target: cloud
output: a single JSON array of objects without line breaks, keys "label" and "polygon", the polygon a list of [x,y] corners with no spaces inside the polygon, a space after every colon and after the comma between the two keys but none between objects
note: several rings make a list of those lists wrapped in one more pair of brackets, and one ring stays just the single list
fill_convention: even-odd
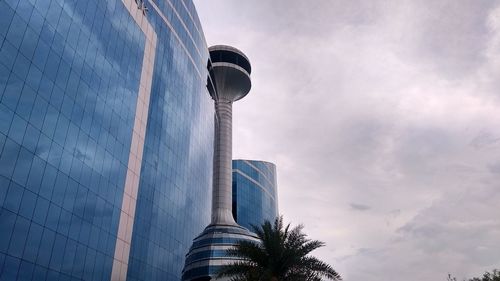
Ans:
[{"label": "cloud", "polygon": [[351,209],[359,211],[366,211],[371,209],[371,207],[366,205],[353,203],[351,203],[348,205],[352,208]]},{"label": "cloud", "polygon": [[500,136],[494,136],[489,132],[480,132],[477,136],[472,139],[470,143],[471,146],[477,149],[481,149],[490,146],[495,146],[499,141],[500,143]]},{"label": "cloud", "polygon": [[500,174],[500,162],[499,162],[489,165],[489,168],[490,172],[497,174]]},{"label": "cloud", "polygon": [[243,50],[251,59],[253,88],[250,94],[234,105],[234,157],[262,159],[277,163],[280,211],[293,223],[304,223],[307,234],[328,244],[315,254],[334,265],[346,280],[445,280],[448,272],[463,277],[476,275],[500,263],[498,225],[499,183],[500,122],[500,1],[481,0],[397,1],[284,1],[195,1],[209,44],[231,44]]}]

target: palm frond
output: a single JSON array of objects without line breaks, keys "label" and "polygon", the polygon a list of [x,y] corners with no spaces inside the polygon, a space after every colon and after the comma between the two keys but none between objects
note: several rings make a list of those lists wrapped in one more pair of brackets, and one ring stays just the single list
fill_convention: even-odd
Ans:
[{"label": "palm frond", "polygon": [[218,278],[227,277],[242,277],[249,272],[251,272],[255,270],[255,266],[245,261],[235,261],[234,263],[222,266],[219,270],[217,276]]},{"label": "palm frond", "polygon": [[332,280],[342,280],[340,275],[329,265],[324,262],[317,259],[318,258],[310,257],[306,257],[301,260],[302,268],[310,272],[313,272],[319,276],[325,277]]},{"label": "palm frond", "polygon": [[292,228],[290,224],[284,225],[281,215],[273,223],[266,221],[262,226],[252,226],[254,232],[261,241],[261,243],[256,243],[248,241],[241,241],[234,247],[226,251],[229,256],[242,258],[233,264],[222,267],[218,277],[228,277],[235,281],[264,281],[271,280],[294,281],[320,281],[324,278],[336,281],[342,280],[339,274],[329,265],[313,257],[307,256],[313,251],[318,248],[322,247],[326,244],[317,240],[309,240],[303,230],[303,225],[299,225]]}]

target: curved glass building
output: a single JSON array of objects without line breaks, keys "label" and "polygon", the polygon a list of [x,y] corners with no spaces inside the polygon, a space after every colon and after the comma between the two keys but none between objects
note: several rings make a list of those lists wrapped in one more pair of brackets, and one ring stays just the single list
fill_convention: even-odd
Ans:
[{"label": "curved glass building", "polygon": [[207,87],[209,53],[192,0],[0,0],[0,280],[180,280],[184,259],[193,239],[210,221],[214,131],[214,106]]},{"label": "curved glass building", "polygon": [[263,161],[249,160],[233,160],[232,164],[233,172],[232,182],[233,216],[238,224],[252,231],[252,225],[259,226],[263,224],[266,220],[273,222],[278,215],[277,185],[276,180],[276,166],[272,163]]}]

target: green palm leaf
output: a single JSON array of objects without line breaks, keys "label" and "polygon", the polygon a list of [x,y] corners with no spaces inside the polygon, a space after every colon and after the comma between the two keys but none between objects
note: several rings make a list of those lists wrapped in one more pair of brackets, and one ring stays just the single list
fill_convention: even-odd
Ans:
[{"label": "green palm leaf", "polygon": [[226,254],[239,259],[232,264],[223,266],[218,273],[218,277],[227,277],[235,281],[320,281],[324,279],[336,280],[342,280],[340,275],[328,264],[308,255],[313,251],[325,245],[323,242],[316,240],[309,240],[303,232],[303,226],[301,225],[291,228],[289,223],[285,227],[281,216],[272,223],[267,220],[262,226],[253,226],[253,231],[260,239],[260,243],[247,241],[241,241],[233,248],[228,250]]}]

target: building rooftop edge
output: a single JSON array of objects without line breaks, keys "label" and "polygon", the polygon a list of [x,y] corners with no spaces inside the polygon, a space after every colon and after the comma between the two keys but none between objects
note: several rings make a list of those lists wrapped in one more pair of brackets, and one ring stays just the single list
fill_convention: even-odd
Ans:
[{"label": "building rooftop edge", "polygon": [[260,162],[270,164],[274,166],[276,166],[276,164],[272,162],[263,160],[252,159],[248,159],[239,158],[235,159],[232,159],[232,161],[241,161],[256,162]]}]

